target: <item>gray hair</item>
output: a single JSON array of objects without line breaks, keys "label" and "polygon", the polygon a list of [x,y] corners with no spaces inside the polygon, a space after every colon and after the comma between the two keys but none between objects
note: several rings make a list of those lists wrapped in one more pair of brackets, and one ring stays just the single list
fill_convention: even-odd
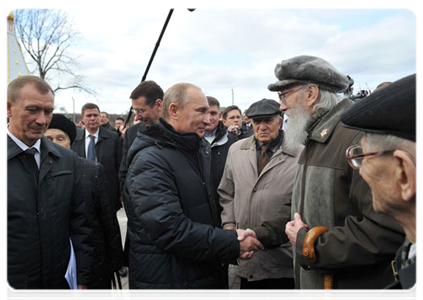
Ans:
[{"label": "gray hair", "polygon": [[192,84],[188,83],[178,83],[169,88],[165,93],[163,99],[163,107],[164,105],[163,113],[163,117],[167,122],[170,118],[169,109],[169,107],[171,103],[175,103],[179,108],[183,109],[183,108],[185,104],[188,100],[188,92],[187,94],[188,89],[193,88],[197,89],[201,91],[202,90],[198,87]]},{"label": "gray hair", "polygon": [[413,153],[415,152],[415,143],[409,140],[401,138],[396,136],[384,134],[372,133],[365,133],[366,144],[368,147],[378,151],[385,150],[389,151],[390,150],[404,150]]},{"label": "gray hair", "polygon": [[325,109],[329,110],[331,109],[344,99],[344,98],[333,92],[319,88],[320,94],[320,98],[318,103],[313,107],[313,111],[317,111],[319,109]]}]

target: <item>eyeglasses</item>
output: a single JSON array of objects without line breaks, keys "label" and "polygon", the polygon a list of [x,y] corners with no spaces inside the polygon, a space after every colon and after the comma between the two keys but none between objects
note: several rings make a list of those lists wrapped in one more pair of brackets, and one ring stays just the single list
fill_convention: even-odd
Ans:
[{"label": "eyeglasses", "polygon": [[[380,151],[365,153],[363,153],[363,148],[360,146],[350,146],[346,151],[346,158],[348,163],[353,169],[357,169],[361,168],[363,160],[365,157],[374,156],[379,156],[389,154],[391,154],[395,152],[395,150]],[[407,153],[407,154],[411,156],[411,154]]]},{"label": "eyeglasses", "polygon": [[134,115],[138,114],[142,115],[144,114],[146,110],[144,109],[133,109],[131,110]]},{"label": "eyeglasses", "polygon": [[286,103],[286,96],[291,93],[295,92],[303,88],[305,86],[298,86],[300,87],[290,89],[287,91],[283,93],[279,92],[278,93],[279,98],[282,102],[282,103],[286,105],[287,101]]}]

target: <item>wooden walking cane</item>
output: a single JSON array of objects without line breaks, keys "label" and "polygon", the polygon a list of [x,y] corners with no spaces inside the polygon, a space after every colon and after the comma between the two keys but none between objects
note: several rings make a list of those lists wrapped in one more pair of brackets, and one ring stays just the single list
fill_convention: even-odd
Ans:
[{"label": "wooden walking cane", "polygon": [[[305,238],[302,252],[304,256],[308,258],[312,263],[316,263],[317,259],[314,247],[315,242],[318,237],[322,234],[328,231],[329,229],[323,226],[319,226],[313,228],[308,231]],[[324,276],[324,289],[333,289],[334,285],[333,280],[333,275],[328,274]]]}]

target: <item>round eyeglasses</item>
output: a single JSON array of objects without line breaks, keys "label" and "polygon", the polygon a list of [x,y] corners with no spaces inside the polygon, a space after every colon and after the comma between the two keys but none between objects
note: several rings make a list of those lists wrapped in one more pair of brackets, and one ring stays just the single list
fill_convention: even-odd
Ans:
[{"label": "round eyeglasses", "polygon": [[282,93],[283,92],[278,92],[279,99],[283,102],[282,103],[286,105],[287,104],[286,99],[287,95],[288,95],[294,92],[298,91],[304,87],[304,86],[300,85],[302,86],[298,86],[300,87],[290,89]]}]

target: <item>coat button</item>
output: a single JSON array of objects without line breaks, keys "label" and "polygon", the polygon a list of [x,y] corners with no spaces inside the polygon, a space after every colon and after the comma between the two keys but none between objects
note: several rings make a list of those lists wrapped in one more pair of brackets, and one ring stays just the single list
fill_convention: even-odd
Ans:
[{"label": "coat button", "polygon": [[253,192],[256,192],[257,190],[257,188],[253,188]]}]

